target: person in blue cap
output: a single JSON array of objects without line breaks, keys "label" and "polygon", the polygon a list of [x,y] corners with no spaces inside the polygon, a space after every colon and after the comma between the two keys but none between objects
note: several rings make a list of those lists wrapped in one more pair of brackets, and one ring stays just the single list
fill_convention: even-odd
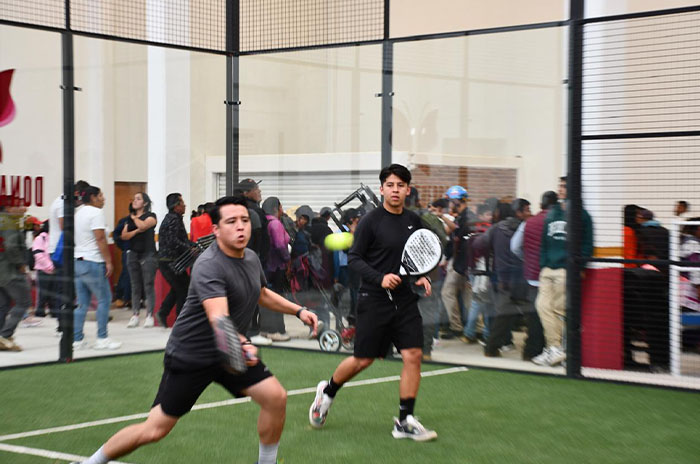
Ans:
[{"label": "person in blue cap", "polygon": [[443,334],[443,338],[464,337],[460,305],[460,295],[463,306],[467,308],[471,306],[472,291],[468,275],[467,262],[467,237],[470,231],[467,203],[468,199],[468,192],[463,186],[455,185],[448,188],[445,195],[450,202],[451,209],[455,215],[455,221],[456,227],[450,235],[450,243],[445,253],[448,260],[447,273],[442,287],[441,296],[449,318],[449,332]]}]

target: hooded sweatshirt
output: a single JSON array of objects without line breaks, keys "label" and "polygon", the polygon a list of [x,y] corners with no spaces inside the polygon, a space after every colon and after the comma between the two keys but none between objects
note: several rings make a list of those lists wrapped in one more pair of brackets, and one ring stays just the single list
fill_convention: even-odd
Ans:
[{"label": "hooded sweatshirt", "polygon": [[[540,251],[540,268],[560,269],[565,268],[568,254],[567,245],[567,218],[566,211],[558,204],[551,207],[549,212],[545,220],[542,232],[542,239]],[[593,248],[593,230],[592,221],[589,214],[583,209],[583,229],[581,249],[583,258],[592,256]]]},{"label": "hooded sweatshirt", "polygon": [[492,273],[492,283],[497,290],[511,294],[511,298],[522,299],[527,298],[528,284],[524,277],[523,261],[512,252],[510,246],[511,239],[521,222],[517,217],[510,217],[493,225],[482,235],[475,240],[474,247],[486,256],[490,253],[493,258]]}]

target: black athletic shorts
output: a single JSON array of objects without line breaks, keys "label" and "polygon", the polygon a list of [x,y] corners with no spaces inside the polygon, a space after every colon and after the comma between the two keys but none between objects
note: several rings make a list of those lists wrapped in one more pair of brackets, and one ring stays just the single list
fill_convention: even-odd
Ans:
[{"label": "black athletic shorts", "polygon": [[418,308],[417,297],[412,293],[395,294],[393,303],[385,292],[380,294],[367,292],[361,289],[359,295],[357,307],[357,319],[354,349],[354,356],[362,358],[374,358],[385,357],[388,353],[392,342],[399,351],[408,348],[421,348],[423,344],[423,334],[422,319]]},{"label": "black athletic shorts", "polygon": [[266,366],[260,361],[254,366],[249,366],[245,374],[235,375],[230,373],[218,365],[193,368],[183,365],[166,353],[164,360],[164,370],[157,394],[152,407],[160,404],[164,413],[170,416],[180,417],[190,411],[201,394],[210,383],[215,382],[221,385],[236,397],[244,396],[241,391],[258,383],[272,375]]}]

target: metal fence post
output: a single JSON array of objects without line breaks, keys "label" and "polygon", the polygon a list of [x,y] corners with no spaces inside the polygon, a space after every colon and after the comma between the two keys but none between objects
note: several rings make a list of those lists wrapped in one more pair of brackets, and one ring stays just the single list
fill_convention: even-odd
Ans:
[{"label": "metal fence post", "polygon": [[567,227],[568,249],[566,291],[566,349],[567,355],[566,374],[570,377],[579,377],[581,373],[581,302],[582,272],[585,268],[585,263],[581,260],[582,248],[583,215],[581,174],[582,148],[581,144],[582,126],[582,69],[583,57],[583,26],[584,0],[570,0],[569,44],[570,48],[568,81],[569,85],[569,115],[567,188],[568,212]]}]

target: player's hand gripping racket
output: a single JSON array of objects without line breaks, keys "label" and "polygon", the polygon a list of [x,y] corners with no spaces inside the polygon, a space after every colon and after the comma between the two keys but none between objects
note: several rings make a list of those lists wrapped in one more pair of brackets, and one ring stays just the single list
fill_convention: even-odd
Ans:
[{"label": "player's hand gripping racket", "polygon": [[[437,267],[442,257],[443,252],[441,243],[437,235],[428,229],[418,229],[410,235],[405,244],[402,254],[399,272],[399,275],[417,276],[427,274]],[[386,289],[388,296],[393,302],[393,297],[391,291]]]},{"label": "player's hand gripping racket", "polygon": [[217,348],[220,352],[224,368],[234,374],[241,374],[247,371],[247,367],[246,363],[247,357],[242,347],[239,334],[231,320],[228,316],[221,316],[216,319],[214,326],[214,330]]}]

